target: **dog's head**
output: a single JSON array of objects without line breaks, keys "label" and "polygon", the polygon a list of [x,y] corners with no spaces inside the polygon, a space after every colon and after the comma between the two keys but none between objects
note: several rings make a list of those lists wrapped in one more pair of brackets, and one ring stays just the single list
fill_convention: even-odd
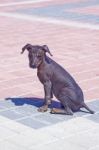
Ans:
[{"label": "dog's head", "polygon": [[25,50],[28,50],[29,66],[32,68],[38,68],[41,63],[42,63],[45,58],[46,52],[47,52],[52,56],[51,52],[50,52],[48,47],[45,45],[41,46],[37,45],[26,44],[22,49],[21,55]]}]

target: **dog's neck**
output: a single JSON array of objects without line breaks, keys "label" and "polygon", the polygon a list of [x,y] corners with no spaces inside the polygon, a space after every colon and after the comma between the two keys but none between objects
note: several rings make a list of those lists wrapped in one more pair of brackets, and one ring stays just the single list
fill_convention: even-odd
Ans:
[{"label": "dog's neck", "polygon": [[48,63],[46,60],[46,58],[44,57],[41,63],[38,67],[37,70],[39,71],[45,68]]}]

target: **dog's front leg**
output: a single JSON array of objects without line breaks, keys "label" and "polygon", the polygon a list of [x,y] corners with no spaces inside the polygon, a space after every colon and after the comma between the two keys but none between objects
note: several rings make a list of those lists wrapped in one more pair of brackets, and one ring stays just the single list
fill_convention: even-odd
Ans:
[{"label": "dog's front leg", "polygon": [[43,112],[47,111],[49,103],[50,105],[51,103],[52,91],[51,90],[52,86],[51,81],[47,81],[45,82],[44,83],[44,87],[45,97],[45,101],[43,106],[38,109],[38,111]]},{"label": "dog's front leg", "polygon": [[44,87],[45,99],[45,103],[46,105],[50,105],[51,104],[52,92],[52,85],[50,81],[46,81],[48,82],[45,82]]}]

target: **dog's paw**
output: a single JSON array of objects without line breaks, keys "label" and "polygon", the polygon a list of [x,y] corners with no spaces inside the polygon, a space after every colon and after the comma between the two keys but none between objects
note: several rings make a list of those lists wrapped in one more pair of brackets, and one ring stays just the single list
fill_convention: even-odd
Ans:
[{"label": "dog's paw", "polygon": [[66,112],[66,111],[62,109],[52,108],[50,113],[53,114],[60,114],[69,115],[73,115],[73,112],[71,111]]},{"label": "dog's paw", "polygon": [[54,108],[52,109],[51,109],[50,113],[53,114],[57,113],[56,112]]},{"label": "dog's paw", "polygon": [[50,112],[52,114],[65,114],[65,110],[57,108],[52,108]]},{"label": "dog's paw", "polygon": [[46,112],[48,110],[48,106],[44,105],[44,106],[38,108],[38,111],[41,112]]}]

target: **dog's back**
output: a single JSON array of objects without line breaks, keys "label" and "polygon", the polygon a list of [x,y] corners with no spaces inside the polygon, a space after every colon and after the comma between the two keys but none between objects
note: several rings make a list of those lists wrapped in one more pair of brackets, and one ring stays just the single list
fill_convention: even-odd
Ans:
[{"label": "dog's back", "polygon": [[[84,102],[83,93],[80,87],[79,86],[70,74],[61,66],[50,58],[48,57],[46,58],[48,63],[49,67],[47,74],[49,74],[50,79],[52,83],[52,87],[53,93],[59,100],[60,95],[60,93],[61,95],[64,90],[65,88],[66,90],[64,91],[68,91],[63,93],[67,94],[65,95],[71,98],[70,99],[78,104],[82,102],[83,100]],[[51,71],[51,72],[49,71],[50,69]]]}]

